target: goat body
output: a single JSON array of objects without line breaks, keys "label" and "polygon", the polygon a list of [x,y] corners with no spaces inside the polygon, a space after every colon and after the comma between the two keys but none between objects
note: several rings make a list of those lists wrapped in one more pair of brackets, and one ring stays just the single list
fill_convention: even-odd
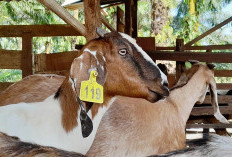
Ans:
[{"label": "goat body", "polygon": [[[89,42],[82,50],[82,55],[77,58],[75,58],[71,66],[70,73],[65,79],[57,92],[52,94],[51,96],[40,102],[11,104],[0,107],[0,131],[9,135],[10,136],[15,136],[24,142],[30,142],[45,146],[49,146],[85,154],[90,147],[94,138],[99,124],[103,115],[115,99],[115,95],[122,95],[126,96],[144,98],[150,101],[156,101],[160,99],[160,95],[168,95],[169,92],[166,86],[166,79],[160,70],[144,51],[135,44],[133,39],[124,34],[112,33],[108,33],[103,37]],[[89,79],[89,74],[92,70],[96,70],[98,73],[97,82],[104,87],[104,104],[93,104],[83,101],[84,109],[88,111],[88,115],[93,121],[93,132],[87,138],[83,138],[82,133],[82,128],[80,120],[80,105],[76,98],[79,96],[80,86],[81,82]],[[121,53],[122,50],[127,53]]]},{"label": "goat body", "polygon": [[4,91],[0,93],[0,106],[2,106],[10,104],[16,104],[22,102],[30,103],[31,102],[39,102],[43,101],[48,97],[55,93],[61,85],[65,78],[66,77],[58,75],[50,74],[34,74],[36,75],[31,75],[24,78],[18,82],[13,84]]},{"label": "goat body", "polygon": [[88,157],[96,156],[107,157],[121,156],[136,157],[165,153],[185,147],[185,140],[186,142],[185,131],[186,123],[189,117],[191,111],[194,105],[198,101],[203,102],[209,84],[211,89],[211,94],[214,99],[212,101],[215,108],[215,114],[220,121],[227,122],[227,120],[221,115],[217,105],[217,97],[215,96],[216,86],[214,78],[213,71],[206,66],[201,64],[195,64],[194,66],[182,75],[179,81],[179,86],[171,91],[168,97],[155,103],[151,103],[145,100],[125,97],[118,97],[113,104],[103,117],[99,127],[93,144],[87,154]]}]

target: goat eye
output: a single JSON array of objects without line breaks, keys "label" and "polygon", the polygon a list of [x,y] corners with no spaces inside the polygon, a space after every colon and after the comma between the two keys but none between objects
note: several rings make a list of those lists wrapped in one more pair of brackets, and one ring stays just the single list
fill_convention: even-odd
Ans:
[{"label": "goat eye", "polygon": [[127,54],[127,50],[125,49],[120,49],[118,53],[122,56],[125,56]]}]

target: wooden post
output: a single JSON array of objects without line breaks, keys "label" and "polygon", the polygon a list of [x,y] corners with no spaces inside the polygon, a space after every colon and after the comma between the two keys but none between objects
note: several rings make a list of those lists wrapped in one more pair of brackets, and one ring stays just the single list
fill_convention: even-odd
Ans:
[{"label": "wooden post", "polygon": [[85,22],[86,32],[85,36],[87,40],[88,41],[97,37],[99,36],[96,33],[96,29],[97,27],[101,27],[101,22],[100,5],[100,0],[84,0],[84,6]]},{"label": "wooden post", "polygon": [[[184,72],[185,66],[185,62],[183,62],[177,61],[176,64],[176,80],[178,80],[183,72]],[[184,40],[182,39],[176,39],[176,51],[181,51],[179,52],[184,51]]]},{"label": "wooden post", "polygon": [[133,0],[125,0],[125,33],[131,36],[132,34],[132,8]]},{"label": "wooden post", "polygon": [[31,34],[32,33],[24,33],[22,37],[22,50],[21,65],[22,73],[22,77],[27,77],[25,76],[31,75],[33,74],[32,53],[32,38],[33,38]]},{"label": "wooden post", "polygon": [[120,32],[124,32],[124,26],[125,26],[123,21],[124,15],[124,14],[123,10],[119,7],[117,7],[117,31]]},{"label": "wooden post", "polygon": [[132,13],[132,25],[133,29],[132,32],[132,36],[133,38],[137,38],[138,34],[137,36],[137,9],[138,5],[137,1],[139,0],[133,0]]}]

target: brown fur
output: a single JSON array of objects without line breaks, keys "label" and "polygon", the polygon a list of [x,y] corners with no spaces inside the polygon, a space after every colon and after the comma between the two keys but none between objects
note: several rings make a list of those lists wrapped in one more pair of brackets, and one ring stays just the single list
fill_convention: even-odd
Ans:
[{"label": "brown fur", "polygon": [[22,142],[16,137],[12,137],[5,135],[7,134],[0,133],[0,147],[1,157],[11,157],[15,156],[20,157],[60,157],[81,157],[85,156],[77,153],[71,152],[69,152],[61,150],[51,147],[44,147],[39,145]]},{"label": "brown fur", "polygon": [[102,156],[100,157],[109,156],[148,156],[148,155],[165,153],[173,150],[180,149],[185,147],[185,128],[187,120],[194,105],[197,101],[202,101],[201,98],[205,95],[207,84],[214,78],[213,71],[206,66],[205,65],[197,64],[183,74],[181,80],[177,86],[178,87],[171,91],[169,96],[164,100],[159,101],[153,104],[145,100],[125,97],[119,97],[104,116],[99,127],[93,144],[86,156]]},{"label": "brown fur", "polygon": [[32,75],[24,78],[20,81],[16,83],[15,83],[9,87],[4,91],[0,93],[0,106],[11,104],[16,104],[22,102],[28,102],[26,103],[33,102],[38,102],[42,101],[48,97],[49,96],[55,93],[66,77],[62,76],[50,74],[51,75],[45,75],[35,74],[37,75]]}]

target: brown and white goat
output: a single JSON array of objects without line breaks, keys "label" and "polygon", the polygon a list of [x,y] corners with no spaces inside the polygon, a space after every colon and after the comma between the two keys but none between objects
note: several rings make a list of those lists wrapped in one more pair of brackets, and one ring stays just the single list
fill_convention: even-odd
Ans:
[{"label": "brown and white goat", "polygon": [[10,104],[16,104],[22,102],[30,103],[31,102],[39,102],[44,100],[48,97],[56,92],[64,80],[66,78],[63,76],[51,74],[44,75],[46,74],[34,74],[36,75],[31,75],[24,78],[18,82],[13,84],[4,91],[0,93],[0,106],[2,106]]},{"label": "brown and white goat", "polygon": [[155,103],[151,103],[143,99],[123,97],[118,97],[108,111],[103,117],[99,127],[93,144],[87,154],[88,157],[97,156],[106,157],[123,156],[138,157],[164,153],[174,150],[180,149],[185,147],[185,140],[186,142],[185,131],[186,123],[193,107],[196,102],[203,102],[209,85],[210,88],[213,106],[214,104],[216,118],[223,122],[227,123],[227,121],[221,114],[218,107],[216,91],[216,84],[214,78],[214,73],[212,69],[213,68],[211,64],[207,65],[196,63],[181,76],[178,86],[170,91],[170,95],[165,99]]},{"label": "brown and white goat", "polygon": [[[73,151],[84,154],[87,152],[91,145],[95,136],[98,126],[103,115],[109,107],[115,101],[115,96],[120,95],[124,96],[144,98],[152,102],[159,100],[162,96],[166,96],[170,93],[167,88],[167,81],[165,76],[146,53],[136,44],[134,39],[122,33],[121,34],[115,32],[111,33],[105,34],[102,37],[91,41],[82,49],[82,55],[75,59],[72,63],[69,76],[64,81],[57,92],[53,94],[42,102],[32,103],[22,103],[6,105],[0,107],[0,131],[9,135],[10,136],[15,136],[24,142],[30,142],[45,146],[50,146],[64,150]],[[88,80],[91,70],[96,70],[98,73],[97,82],[104,86],[104,104],[99,104],[83,103],[87,111],[89,109],[88,115],[93,119],[93,132],[87,138],[83,138],[81,133],[80,116],[80,105],[76,98],[79,94],[81,81]]]}]

